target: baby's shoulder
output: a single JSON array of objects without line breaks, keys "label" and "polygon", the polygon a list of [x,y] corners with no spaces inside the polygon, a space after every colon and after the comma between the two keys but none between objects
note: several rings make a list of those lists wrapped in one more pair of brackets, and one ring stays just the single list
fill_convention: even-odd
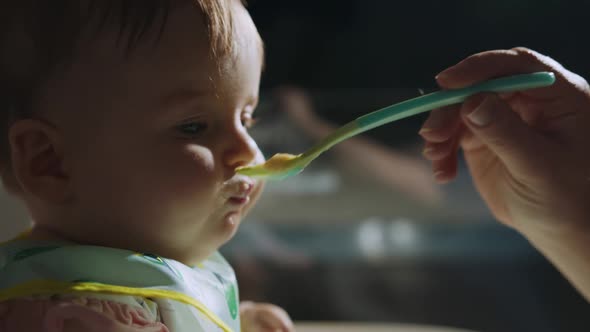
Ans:
[{"label": "baby's shoulder", "polygon": [[58,295],[39,297],[31,297],[8,300],[0,303],[0,332],[6,332],[29,331],[33,332],[50,331],[58,332],[75,331],[106,331],[111,332],[128,331],[131,326],[135,332],[145,329],[151,332],[170,332],[162,322],[156,302],[145,298],[134,296],[99,294],[77,294],[75,295]]}]

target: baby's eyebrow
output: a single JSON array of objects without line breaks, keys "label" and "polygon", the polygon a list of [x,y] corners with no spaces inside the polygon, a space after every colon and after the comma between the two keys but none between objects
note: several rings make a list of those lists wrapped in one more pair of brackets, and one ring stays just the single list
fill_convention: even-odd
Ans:
[{"label": "baby's eyebrow", "polygon": [[170,93],[165,95],[162,99],[162,104],[165,108],[174,109],[179,108],[188,104],[194,103],[204,98],[213,96],[213,92],[205,90],[182,89],[180,90],[176,90]]}]

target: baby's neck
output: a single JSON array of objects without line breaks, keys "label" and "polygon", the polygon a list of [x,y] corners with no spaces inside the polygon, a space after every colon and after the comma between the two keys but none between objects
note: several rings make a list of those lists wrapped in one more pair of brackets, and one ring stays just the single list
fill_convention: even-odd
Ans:
[{"label": "baby's neck", "polygon": [[35,240],[54,241],[67,242],[71,242],[75,243],[76,242],[62,235],[57,232],[43,226],[38,225],[34,225],[31,229],[29,233],[25,237],[26,239]]},{"label": "baby's neck", "polygon": [[[29,232],[22,235],[22,238],[29,240],[60,242],[83,245],[80,241],[77,241],[72,239],[66,235],[47,227],[42,225],[34,225]],[[211,253],[206,254],[208,255],[196,256],[187,256],[189,257],[170,255],[164,255],[161,257],[171,258],[176,260],[186,265],[190,266],[194,266],[206,259]],[[134,250],[130,248],[124,248],[122,249]]]}]

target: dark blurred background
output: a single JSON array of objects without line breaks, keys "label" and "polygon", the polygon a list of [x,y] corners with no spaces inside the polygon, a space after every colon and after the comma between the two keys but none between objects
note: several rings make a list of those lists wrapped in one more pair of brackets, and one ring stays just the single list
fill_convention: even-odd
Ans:
[{"label": "dark blurred background", "polygon": [[[422,323],[460,327],[481,331],[586,331],[590,329],[589,306],[559,273],[518,234],[496,222],[478,197],[462,162],[457,181],[441,187],[432,182],[427,163],[420,158],[421,144],[417,132],[426,115],[390,124],[364,134],[359,141],[328,152],[296,178],[269,184],[263,197],[234,240],[223,249],[237,270],[243,299],[275,302],[285,308],[295,320],[341,320]],[[550,56],[584,77],[590,77],[590,42],[587,37],[590,2],[549,0],[443,1],[322,0],[313,1],[249,0],[249,9],[266,44],[266,68],[263,78],[259,123],[253,130],[266,154],[303,151],[333,126],[342,124],[364,113],[435,89],[434,75],[471,54],[485,50],[525,46]]]}]

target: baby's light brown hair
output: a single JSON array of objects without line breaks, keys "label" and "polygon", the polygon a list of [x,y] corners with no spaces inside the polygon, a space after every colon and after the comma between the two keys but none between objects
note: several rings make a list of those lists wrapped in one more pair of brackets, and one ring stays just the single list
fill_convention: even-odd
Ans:
[{"label": "baby's light brown hair", "polygon": [[20,119],[31,117],[37,112],[35,102],[47,81],[55,74],[71,63],[82,36],[92,39],[100,34],[106,28],[115,28],[119,31],[117,43],[132,52],[135,45],[145,40],[146,35],[159,36],[165,27],[168,14],[175,6],[192,2],[203,14],[209,36],[210,49],[211,55],[215,58],[232,52],[233,44],[233,27],[230,7],[233,0],[0,0],[0,82],[0,177],[6,188],[13,193],[18,193],[20,189],[12,170],[8,133],[12,123]]}]

